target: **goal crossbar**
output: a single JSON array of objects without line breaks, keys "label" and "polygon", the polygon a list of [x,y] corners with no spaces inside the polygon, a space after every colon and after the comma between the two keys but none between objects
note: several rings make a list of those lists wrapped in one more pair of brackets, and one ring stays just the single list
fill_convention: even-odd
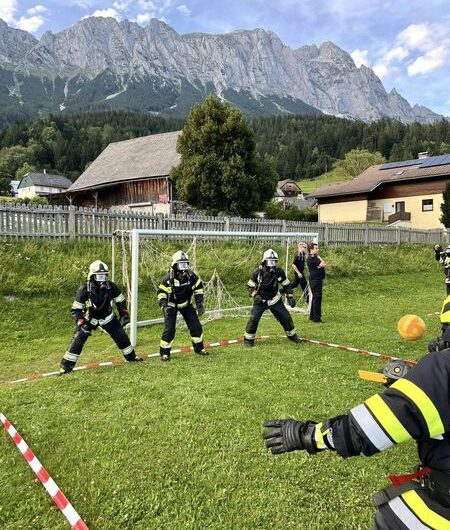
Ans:
[{"label": "goal crossbar", "polygon": [[[318,242],[318,232],[268,232],[236,231],[194,230],[175,230],[153,229],[132,229],[130,230],[118,230],[114,232],[113,236],[120,235],[125,233],[130,235],[131,243],[131,288],[130,311],[130,342],[135,347],[137,339],[137,327],[140,327],[152,321],[146,321],[138,322],[138,293],[139,241],[141,236],[164,236],[164,238],[190,236],[198,238],[206,237],[210,238],[215,237],[225,239],[229,238],[234,240],[242,238],[269,239],[281,239],[286,240],[286,270],[288,266],[288,251],[290,240],[303,237],[307,237],[314,242]],[[114,238],[113,238],[112,257],[114,270],[115,253]]]}]

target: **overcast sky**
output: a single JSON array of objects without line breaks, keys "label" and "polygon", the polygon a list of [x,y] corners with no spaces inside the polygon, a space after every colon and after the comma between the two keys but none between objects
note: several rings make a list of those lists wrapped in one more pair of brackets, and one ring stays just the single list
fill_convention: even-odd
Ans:
[{"label": "overcast sky", "polygon": [[195,32],[221,33],[239,29],[251,29],[259,27],[274,31],[285,43],[294,48],[313,43],[319,44],[329,39],[350,53],[358,66],[363,63],[373,68],[389,91],[393,86],[412,103],[423,104],[440,113],[450,116],[450,0],[377,0],[234,0],[228,1],[208,0],[57,0],[0,0],[0,15],[8,24],[31,32],[38,37],[46,30],[57,32],[90,15],[115,17],[119,20],[126,18],[146,26],[152,17],[163,19],[179,33]]}]

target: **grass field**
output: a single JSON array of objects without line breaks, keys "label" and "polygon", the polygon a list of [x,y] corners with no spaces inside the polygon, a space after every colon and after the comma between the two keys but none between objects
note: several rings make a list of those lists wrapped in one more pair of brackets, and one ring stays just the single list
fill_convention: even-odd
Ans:
[{"label": "grass field", "polygon": [[[272,318],[262,320],[259,332],[275,336],[247,350],[241,345],[212,349],[208,359],[182,353],[166,366],[154,359],[144,363],[78,372],[62,378],[52,378],[0,388],[0,408],[21,433],[92,530],[271,529],[355,530],[369,528],[374,511],[369,496],[385,485],[387,472],[408,472],[417,462],[415,444],[409,443],[371,458],[341,459],[328,452],[314,456],[298,453],[275,457],[266,453],[261,437],[261,424],[266,418],[294,416],[301,419],[322,419],[346,411],[382,387],[356,379],[357,368],[378,369],[382,363],[376,359],[326,347],[288,343]],[[429,314],[439,310],[444,294],[441,274],[429,249],[411,247],[402,249],[384,249],[378,254],[360,249],[327,251],[331,274],[324,289],[324,325],[311,324],[303,315],[294,316],[299,334],[415,359],[424,354],[427,342],[439,332],[438,318]],[[48,287],[48,278],[59,279],[59,247],[44,247],[49,256],[48,268],[36,267],[38,248],[17,246],[13,250],[22,256],[15,266],[11,253],[7,277],[2,280],[0,379],[6,381],[37,372],[55,370],[73,331],[68,313],[75,285],[56,281],[54,290]],[[0,528],[7,530],[57,530],[69,528],[4,431],[0,428]],[[398,318],[409,312],[423,317],[429,330],[422,340],[410,344],[400,338],[395,329]],[[207,342],[242,336],[246,318],[229,318],[207,324],[204,331]],[[97,332],[87,344],[80,363],[121,357],[106,335]],[[161,325],[140,332],[138,352],[157,352]],[[30,294],[18,284],[21,266],[38,279],[40,288]],[[173,347],[190,343],[186,330],[180,328]],[[246,271],[238,271],[234,292],[238,293]],[[65,255],[76,254],[81,261],[80,249],[64,246]],[[154,302],[148,310],[157,316]]]}]

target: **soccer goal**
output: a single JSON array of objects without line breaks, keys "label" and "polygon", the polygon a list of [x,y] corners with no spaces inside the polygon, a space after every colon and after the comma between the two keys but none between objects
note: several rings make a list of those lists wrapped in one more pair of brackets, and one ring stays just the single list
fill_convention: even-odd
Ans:
[{"label": "soccer goal", "polygon": [[[137,341],[137,331],[139,327],[162,323],[164,318],[143,319],[142,316],[146,310],[141,301],[142,291],[156,300],[156,289],[161,279],[169,270],[172,254],[179,249],[186,251],[190,259],[191,268],[202,278],[205,284],[205,301],[206,311],[202,319],[203,323],[222,317],[246,317],[251,306],[247,294],[246,283],[252,271],[260,264],[262,253],[265,249],[272,247],[279,253],[279,265],[285,268],[288,278],[294,277],[291,267],[293,256],[297,249],[297,244],[301,240],[318,242],[318,232],[259,232],[141,229],[115,231],[112,240],[112,280],[117,282],[121,270],[121,282],[127,292],[130,314],[130,340],[134,347]],[[288,310],[306,314],[309,308],[304,298],[295,293],[298,303],[296,308]]]}]

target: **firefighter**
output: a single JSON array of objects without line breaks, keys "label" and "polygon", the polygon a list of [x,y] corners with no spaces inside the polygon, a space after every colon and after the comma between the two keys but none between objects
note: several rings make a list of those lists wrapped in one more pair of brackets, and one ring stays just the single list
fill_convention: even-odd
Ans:
[{"label": "firefighter", "polygon": [[436,245],[434,248],[436,261],[438,261],[443,265],[443,269],[445,277],[446,293],[450,296],[450,245],[443,251],[441,245]]},{"label": "firefighter", "polygon": [[373,501],[377,509],[373,530],[444,530],[450,527],[450,348],[442,352],[425,355],[416,366],[404,372],[401,378],[395,379],[395,369],[391,375],[394,382],[381,394],[374,395],[345,414],[320,422],[289,419],[266,421],[264,436],[267,447],[274,455],[296,450],[305,450],[312,455],[325,450],[330,450],[345,458],[360,455],[371,456],[402,442],[412,439],[417,440],[420,465],[416,473],[390,477],[393,484],[374,495]]},{"label": "firefighter", "polygon": [[[190,332],[194,351],[197,355],[208,355],[203,343],[203,329],[198,317],[205,313],[203,282],[189,267],[189,257],[184,251],[177,251],[172,257],[171,270],[161,281],[158,287],[157,294],[159,304],[164,313],[164,329],[160,343],[160,357],[163,362],[169,361],[172,343],[175,336],[177,315],[179,311],[183,317]],[[194,296],[197,309],[196,311],[191,302],[192,296]]]},{"label": "firefighter", "polygon": [[307,247],[306,242],[299,242],[298,247],[298,252],[295,254],[293,262],[292,267],[294,271],[294,278],[291,284],[293,289],[300,285],[301,291],[305,301],[307,304],[309,301],[309,295],[308,284],[305,277],[304,273],[307,255],[306,253]]},{"label": "firefighter", "polygon": [[[131,362],[141,361],[144,359],[137,357],[123,326],[129,323],[129,317],[124,296],[114,282],[108,280],[109,269],[104,262],[98,260],[91,263],[87,277],[87,282],[78,289],[70,312],[76,323],[75,333],[60,363],[60,376],[72,371],[91,332],[99,327],[110,335],[121,351],[126,361]],[[120,322],[113,310],[113,301],[120,315]]]},{"label": "firefighter", "polygon": [[[285,294],[290,307],[295,307],[296,302],[292,293],[292,288],[283,269],[277,266],[278,256],[274,250],[269,249],[264,252],[261,264],[252,274],[248,282],[248,288],[249,294],[253,299],[253,306],[250,317],[247,324],[244,339],[244,344],[250,347],[254,345],[257,329],[260,319],[268,308],[284,328],[287,338],[293,342],[301,342],[296,332],[292,318],[282,301],[282,294]],[[281,293],[278,285],[281,284]]]},{"label": "firefighter", "polygon": [[441,328],[441,332],[440,336],[433,340],[429,342],[428,348],[429,352],[440,351],[445,349],[450,348],[450,294],[444,301],[440,315]]}]

